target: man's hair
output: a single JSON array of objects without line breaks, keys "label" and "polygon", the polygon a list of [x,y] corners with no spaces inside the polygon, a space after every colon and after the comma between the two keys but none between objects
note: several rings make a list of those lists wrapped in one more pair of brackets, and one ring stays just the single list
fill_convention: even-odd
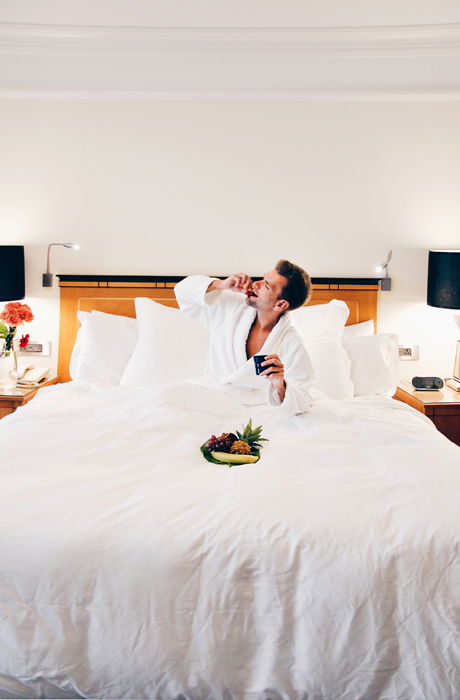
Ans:
[{"label": "man's hair", "polygon": [[278,274],[288,279],[278,299],[285,299],[289,304],[289,309],[295,309],[303,305],[311,298],[312,290],[312,285],[310,277],[304,269],[286,260],[279,260],[275,268]]}]

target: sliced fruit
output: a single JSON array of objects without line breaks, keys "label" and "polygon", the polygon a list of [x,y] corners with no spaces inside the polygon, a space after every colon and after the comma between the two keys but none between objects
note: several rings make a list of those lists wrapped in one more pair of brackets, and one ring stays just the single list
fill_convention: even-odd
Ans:
[{"label": "sliced fruit", "polygon": [[223,463],[241,464],[248,463],[254,463],[258,461],[260,457],[256,455],[240,454],[236,454],[221,452],[211,451],[211,456],[216,460]]}]

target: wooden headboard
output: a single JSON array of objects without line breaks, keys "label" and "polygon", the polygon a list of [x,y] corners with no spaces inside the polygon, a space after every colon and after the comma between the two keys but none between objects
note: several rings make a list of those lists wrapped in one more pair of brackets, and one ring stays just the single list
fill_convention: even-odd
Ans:
[{"label": "wooden headboard", "polygon": [[[174,285],[184,277],[177,276],[106,276],[58,275],[60,291],[60,320],[58,366],[58,373],[61,382],[70,381],[69,364],[79,325],[76,312],[96,310],[113,314],[135,317],[135,309],[134,298],[139,297],[147,297],[157,302],[178,308],[174,293]],[[377,300],[379,288],[379,281],[375,279],[333,278],[312,278],[313,292],[309,305],[326,303],[333,299],[343,300],[350,309],[347,325],[373,319],[376,328],[377,320]]]}]

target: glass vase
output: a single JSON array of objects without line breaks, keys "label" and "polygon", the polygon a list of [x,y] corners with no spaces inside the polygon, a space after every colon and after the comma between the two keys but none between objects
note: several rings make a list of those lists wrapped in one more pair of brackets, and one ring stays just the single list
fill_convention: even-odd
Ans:
[{"label": "glass vase", "polygon": [[13,389],[17,389],[18,369],[18,362],[19,350],[17,346],[14,344],[11,352],[12,362],[12,367],[10,370],[11,385]]},{"label": "glass vase", "polygon": [[5,386],[9,378],[10,362],[10,358],[6,353],[2,352],[0,355],[0,386]]},{"label": "glass vase", "polygon": [[18,360],[19,350],[17,345],[13,344],[10,350],[0,353],[0,386],[9,391],[11,390],[15,390],[17,386]]}]

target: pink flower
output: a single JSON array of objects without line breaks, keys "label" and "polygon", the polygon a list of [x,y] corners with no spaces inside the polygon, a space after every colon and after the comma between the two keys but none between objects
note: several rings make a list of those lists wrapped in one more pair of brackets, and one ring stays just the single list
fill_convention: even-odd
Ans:
[{"label": "pink flower", "polygon": [[23,304],[19,302],[11,302],[6,304],[3,311],[0,315],[0,320],[9,325],[10,326],[17,326],[23,323],[32,321],[34,317],[30,307],[26,304]]},{"label": "pink flower", "polygon": [[22,335],[19,341],[19,347],[21,348],[25,348],[28,344],[30,336],[30,334],[24,334],[26,335]]}]

